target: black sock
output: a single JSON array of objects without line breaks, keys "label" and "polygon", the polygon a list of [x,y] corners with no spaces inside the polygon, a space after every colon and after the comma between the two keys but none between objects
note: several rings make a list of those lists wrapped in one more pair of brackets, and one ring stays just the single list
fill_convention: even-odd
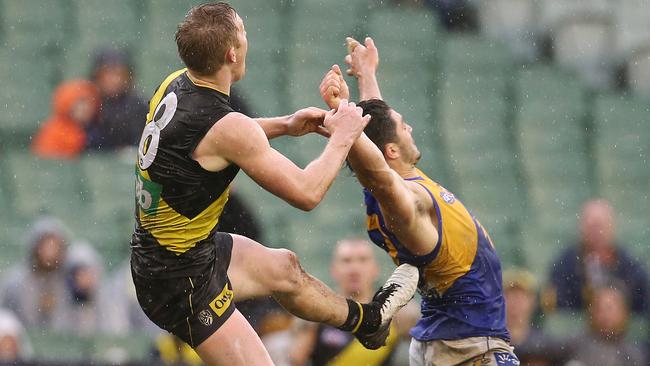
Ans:
[{"label": "black sock", "polygon": [[369,304],[362,304],[351,299],[347,299],[348,306],[349,310],[347,318],[344,324],[337,328],[341,330],[356,333],[356,332],[365,333],[371,333],[376,331],[379,327],[381,322],[379,309],[377,305],[373,303]]}]

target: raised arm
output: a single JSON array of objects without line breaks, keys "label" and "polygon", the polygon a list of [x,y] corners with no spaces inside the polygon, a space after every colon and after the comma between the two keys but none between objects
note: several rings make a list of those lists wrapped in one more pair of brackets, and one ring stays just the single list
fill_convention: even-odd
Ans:
[{"label": "raised arm", "polygon": [[348,50],[348,54],[345,59],[345,62],[348,66],[347,74],[358,79],[358,83],[360,95],[360,100],[378,99],[382,99],[376,76],[376,73],[379,62],[378,51],[371,37],[366,37],[363,45],[353,38],[347,36],[346,41]]},{"label": "raised arm", "polygon": [[321,201],[338,173],[349,150],[368,122],[370,117],[361,117],[361,109],[342,100],[337,112],[329,111],[324,119],[324,125],[331,133],[331,137],[322,154],[303,169],[299,168],[294,163],[271,147],[262,128],[250,118],[238,113],[229,114],[213,126],[196,148],[193,157],[204,168],[211,171],[220,171],[232,162],[237,165],[262,187],[296,207],[305,210],[311,210]]},{"label": "raised arm", "polygon": [[[388,217],[395,217],[392,221],[400,226],[409,225],[415,221],[416,213],[416,197],[407,184],[386,162],[381,151],[377,147],[365,134],[361,134],[350,150],[347,160],[362,186],[369,189],[382,206],[382,210]],[[323,99],[333,109],[342,100],[349,97],[349,90],[338,65],[334,65],[324,78],[320,85],[320,92]]]},{"label": "raised arm", "polygon": [[[437,232],[431,221],[430,211],[433,204],[428,194],[423,187],[416,183],[405,180],[388,165],[381,150],[363,133],[355,142],[348,155],[348,161],[360,183],[371,192],[378,201],[387,224],[400,240],[407,244],[408,249],[415,255],[424,255],[430,253],[435,246],[438,236]],[[349,96],[348,88],[338,66],[334,65],[321,82],[320,92],[323,99],[331,108]]]}]

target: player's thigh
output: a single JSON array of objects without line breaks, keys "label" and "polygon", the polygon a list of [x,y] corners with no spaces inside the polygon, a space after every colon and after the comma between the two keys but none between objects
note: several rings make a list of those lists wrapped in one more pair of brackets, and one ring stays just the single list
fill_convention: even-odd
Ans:
[{"label": "player's thigh", "polygon": [[199,345],[195,350],[207,366],[232,365],[274,365],[261,340],[250,325],[239,311],[235,311],[218,330]]},{"label": "player's thigh", "polygon": [[290,292],[297,288],[301,279],[302,270],[295,254],[289,250],[283,249],[268,248],[248,238],[238,235],[232,234],[233,242],[231,261],[228,270],[228,276],[232,284],[236,300],[242,300],[254,297],[269,296],[276,292]]}]

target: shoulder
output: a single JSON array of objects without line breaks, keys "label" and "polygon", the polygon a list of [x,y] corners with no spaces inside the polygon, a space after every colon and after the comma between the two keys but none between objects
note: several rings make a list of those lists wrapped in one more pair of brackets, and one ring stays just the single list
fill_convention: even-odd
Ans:
[{"label": "shoulder", "polygon": [[[230,112],[224,116],[211,127],[208,133],[214,136],[230,137],[234,137],[238,139],[241,137],[254,137],[256,134],[263,133],[263,131],[259,125],[251,118],[241,113],[235,112]],[[247,139],[243,138],[241,142],[245,142]]]},{"label": "shoulder", "polygon": [[418,209],[427,210],[432,208],[434,203],[433,202],[434,199],[432,194],[425,186],[421,184],[416,181],[404,180],[405,183],[411,193],[413,198],[418,206]]},{"label": "shoulder", "polygon": [[204,138],[208,140],[214,148],[217,153],[222,156],[243,155],[247,155],[253,151],[269,145],[267,138],[260,126],[253,120],[243,114],[235,112],[231,112],[224,116],[210,127]]}]

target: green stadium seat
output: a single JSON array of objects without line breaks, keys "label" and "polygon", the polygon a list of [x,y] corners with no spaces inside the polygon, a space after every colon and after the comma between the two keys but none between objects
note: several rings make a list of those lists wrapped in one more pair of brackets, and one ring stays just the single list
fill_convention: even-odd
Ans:
[{"label": "green stadium seat", "polygon": [[159,84],[172,72],[184,67],[177,54],[177,48],[174,39],[177,24],[181,22],[184,16],[195,2],[191,1],[162,0],[158,1],[150,1],[145,4],[141,45],[134,54],[136,85],[139,92],[147,98],[151,96]]},{"label": "green stadium seat", "polygon": [[586,112],[584,88],[576,78],[562,71],[546,66],[533,66],[527,67],[518,73],[515,88],[517,107],[515,115],[515,134],[524,175],[527,181],[528,211],[535,228],[529,226],[525,234],[524,247],[533,267],[545,273],[551,260],[564,243],[575,235],[577,222],[576,218],[581,206],[591,195],[593,191],[587,148],[587,139],[584,122]]},{"label": "green stadium seat", "polygon": [[80,161],[82,173],[88,189],[87,197],[92,213],[92,221],[83,228],[79,228],[79,235],[88,240],[110,259],[111,264],[119,265],[120,261],[128,255],[128,246],[134,226],[135,192],[134,158],[127,156],[97,153],[86,156]]},{"label": "green stadium seat", "polygon": [[150,336],[139,334],[134,334],[124,337],[107,336],[99,334],[95,335],[83,336],[62,332],[52,331],[40,328],[27,329],[27,334],[34,350],[34,359],[57,362],[70,362],[74,363],[81,362],[102,363],[109,359],[109,353],[118,350],[126,355],[131,362],[145,361],[149,360],[151,351],[153,347],[153,341]]},{"label": "green stadium seat", "polygon": [[506,49],[500,44],[492,40],[486,40],[476,36],[459,34],[461,35],[449,35],[446,40],[446,45],[442,51],[443,55],[443,66],[446,73],[468,73],[474,75],[479,75],[486,76],[492,73],[496,70],[501,71],[509,67],[512,61]]},{"label": "green stadium seat", "polygon": [[43,53],[43,49],[33,49],[0,49],[0,78],[6,85],[0,92],[0,111],[2,116],[0,120],[0,135],[6,146],[23,147],[30,143],[30,138],[35,133],[39,126],[47,117],[50,111],[51,99],[51,94],[56,82],[56,74],[52,64],[46,62],[42,64],[34,63],[24,63],[25,59],[41,59],[46,58],[47,54]]},{"label": "green stadium seat", "polygon": [[82,217],[88,213],[88,200],[84,177],[80,171],[79,162],[74,162],[36,159],[27,152],[11,152],[7,154],[6,162],[11,175],[11,186],[16,214],[23,217],[33,217],[40,214],[52,214],[63,219],[74,217]]},{"label": "green stadium seat", "polygon": [[648,192],[650,177],[650,163],[647,156],[650,151],[650,130],[647,126],[649,110],[645,101],[614,95],[601,95],[596,98],[594,109],[594,122],[596,131],[595,146],[595,156],[597,160],[597,180],[600,195],[611,200],[614,207],[620,213],[618,221],[620,237],[624,238],[628,245],[635,247],[639,254],[647,257],[647,237],[650,225],[646,209],[650,206]]},{"label": "green stadium seat", "polygon": [[55,0],[44,2],[36,0],[15,1],[3,0],[0,4],[2,11],[0,18],[4,44],[9,47],[23,47],[27,45],[31,48],[39,48],[46,47],[52,49],[56,48],[71,32],[70,5],[69,1],[63,0]]},{"label": "green stadium seat", "polygon": [[399,65],[404,69],[408,69],[418,62],[427,65],[436,65],[436,53],[440,47],[440,37],[437,22],[433,13],[414,9],[394,7],[382,7],[371,10],[365,28],[365,33],[372,37],[382,56],[382,64],[391,65]]},{"label": "green stadium seat", "polygon": [[63,74],[65,78],[88,78],[91,70],[94,55],[100,48],[107,48],[125,50],[132,53],[138,52],[143,38],[145,24],[144,5],[143,1],[117,0],[111,1],[91,0],[75,1],[73,10],[76,17],[75,36],[65,41],[63,60],[64,64]]}]

